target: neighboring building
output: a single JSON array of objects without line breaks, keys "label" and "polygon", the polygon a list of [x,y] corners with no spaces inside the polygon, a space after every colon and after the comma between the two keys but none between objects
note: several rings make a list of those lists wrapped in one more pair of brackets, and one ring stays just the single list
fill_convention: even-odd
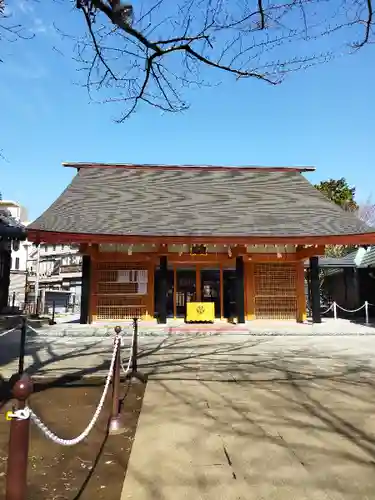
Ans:
[{"label": "neighboring building", "polygon": [[112,165],[75,163],[64,166],[77,168],[77,174],[66,190],[28,229],[29,239],[50,245],[79,243],[83,259],[81,321],[130,319],[135,316],[147,319],[156,317],[162,324],[170,317],[185,317],[188,303],[195,302],[197,314],[205,310],[204,302],[214,303],[216,316],[223,319],[236,316],[239,322],[256,318],[295,319],[302,322],[307,315],[304,288],[304,260],[310,257],[312,310],[313,321],[320,322],[319,272],[318,256],[323,255],[326,244],[345,244],[362,245],[375,243],[375,232],[352,214],[331,203],[308,182],[302,174],[314,170],[310,168]]},{"label": "neighboring building", "polygon": [[59,313],[68,309],[73,310],[79,309],[81,298],[82,266],[82,256],[78,253],[79,249],[78,245],[60,244],[45,244],[41,243],[38,247],[33,245],[29,253],[28,264],[28,283],[30,292],[29,297],[29,301],[35,301],[35,289],[41,298],[40,311],[50,310],[54,301]]},{"label": "neighboring building", "polygon": [[[37,279],[38,261],[38,249],[31,241],[25,240],[11,245],[10,275],[8,297],[8,306],[24,309],[25,301],[29,304],[28,310],[32,310],[35,303],[35,285],[37,281],[37,293],[40,297],[40,311],[51,309],[53,301],[58,311],[69,309],[79,309],[81,297],[81,272],[82,256],[78,254],[78,246],[70,245],[40,245],[39,254],[39,280]],[[26,209],[17,202],[4,200],[0,200],[0,210],[6,211],[14,222],[23,226],[29,225]]]},{"label": "neighboring building", "polygon": [[[326,300],[327,305],[335,301],[340,306],[349,310],[354,310],[362,306],[366,301],[375,305],[375,247],[362,248],[362,247],[340,258],[326,257],[319,258],[319,265],[322,271],[321,276],[321,287],[322,295]],[[370,310],[371,315],[375,315],[375,311],[372,307]],[[309,264],[305,261],[305,265],[308,269]]]},{"label": "neighboring building", "polygon": [[7,310],[9,303],[9,292],[12,291],[11,284],[13,276],[12,263],[12,253],[18,255],[19,260],[21,254],[20,249],[23,248],[23,244],[26,237],[26,232],[24,227],[19,220],[12,216],[11,212],[7,206],[7,202],[0,201],[0,312],[3,312]]},{"label": "neighboring building", "polygon": [[[26,240],[21,242],[17,246],[13,245],[11,253],[11,264],[8,305],[14,307],[21,309],[23,308],[25,298],[26,276],[28,253],[31,243]],[[25,226],[29,223],[28,219],[27,210],[17,202],[6,200],[0,200],[0,209],[4,208],[9,211],[13,219],[24,226]]]}]

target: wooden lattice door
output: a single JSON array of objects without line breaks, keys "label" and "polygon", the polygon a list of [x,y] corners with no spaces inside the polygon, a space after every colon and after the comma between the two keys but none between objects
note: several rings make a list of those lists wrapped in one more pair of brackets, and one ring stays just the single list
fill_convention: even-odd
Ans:
[{"label": "wooden lattice door", "polygon": [[294,264],[274,263],[263,263],[254,265],[255,307],[255,317],[258,319],[295,319],[297,315],[296,275],[296,267]]},{"label": "wooden lattice door", "polygon": [[97,297],[96,303],[97,305],[96,315],[98,320],[112,320],[131,319],[135,317],[142,318],[148,313],[147,308],[149,299],[147,286],[148,278],[148,271],[147,264],[141,263],[107,262],[100,262],[96,264],[95,275],[96,290],[94,292]]}]

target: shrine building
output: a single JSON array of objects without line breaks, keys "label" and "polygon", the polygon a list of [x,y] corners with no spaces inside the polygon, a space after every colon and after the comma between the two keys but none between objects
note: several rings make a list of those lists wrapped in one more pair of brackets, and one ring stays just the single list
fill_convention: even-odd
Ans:
[{"label": "shrine building", "polygon": [[327,244],[375,245],[375,229],[367,226],[352,213],[345,211],[325,198],[304,176],[314,168],[190,166],[81,163],[64,163],[64,167],[76,168],[77,172],[71,183],[48,209],[28,227],[28,239],[36,243],[79,244],[83,257],[81,323],[138,318],[166,323],[169,318],[206,319],[208,309],[210,318],[236,320],[241,323],[254,319],[294,319],[300,323],[306,319],[305,279],[304,260],[310,259],[310,287],[313,321],[320,322],[319,270],[318,257],[323,255]]}]

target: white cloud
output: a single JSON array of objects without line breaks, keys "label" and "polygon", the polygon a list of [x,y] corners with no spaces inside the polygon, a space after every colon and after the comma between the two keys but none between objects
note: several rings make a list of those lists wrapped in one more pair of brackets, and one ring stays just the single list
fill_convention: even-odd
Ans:
[{"label": "white cloud", "polygon": [[17,0],[16,5],[16,6],[19,10],[25,14],[30,14],[34,12],[35,8],[32,2],[32,0]]},{"label": "white cloud", "polygon": [[47,31],[47,27],[44,23],[42,19],[38,17],[37,17],[35,18],[34,19],[34,27],[31,29],[36,33],[44,33]]}]

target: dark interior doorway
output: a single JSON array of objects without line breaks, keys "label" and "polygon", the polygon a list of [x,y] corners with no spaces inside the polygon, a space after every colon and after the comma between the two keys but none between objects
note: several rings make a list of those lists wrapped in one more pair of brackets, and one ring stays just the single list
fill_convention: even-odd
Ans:
[{"label": "dark interior doorway", "polygon": [[196,299],[196,269],[176,269],[176,317],[186,317],[186,306],[187,302],[194,302]]},{"label": "dark interior doorway", "polygon": [[214,302],[215,306],[215,317],[219,319],[221,314],[220,307],[220,270],[202,269],[201,272],[201,298],[202,302]]},{"label": "dark interior doorway", "polygon": [[228,319],[237,316],[236,299],[236,275],[235,270],[223,270],[223,283],[224,305],[224,317]]},{"label": "dark interior doorway", "polygon": [[[174,275],[173,270],[168,269],[167,278],[167,302],[166,307],[167,317],[173,317],[173,305],[174,283]],[[160,303],[159,299],[160,281],[160,269],[155,269],[154,294],[154,300],[155,308],[154,317],[158,318],[159,314],[158,308]]]}]

